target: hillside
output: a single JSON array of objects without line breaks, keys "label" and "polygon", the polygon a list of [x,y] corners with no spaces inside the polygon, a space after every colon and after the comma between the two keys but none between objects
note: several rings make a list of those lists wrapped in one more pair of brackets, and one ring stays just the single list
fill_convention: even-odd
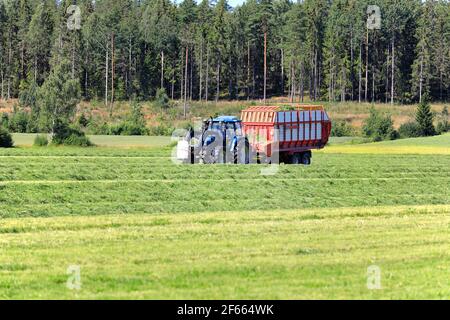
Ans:
[{"label": "hillside", "polygon": [[[183,103],[178,101],[172,101],[170,108],[162,110],[154,106],[152,102],[142,102],[142,110],[148,127],[155,128],[159,126],[174,128],[184,128],[187,124],[199,119],[203,119],[218,115],[234,115],[239,116],[240,111],[250,106],[262,105],[262,101],[237,101],[203,102],[193,101],[188,103],[188,114],[186,119],[184,119],[183,112]],[[370,108],[373,106],[378,110],[385,113],[391,114],[396,128],[405,123],[414,119],[414,117],[417,105],[398,105],[382,104],[378,103],[373,105],[364,103],[360,104],[352,102],[345,103],[311,102],[304,102],[306,103],[324,105],[332,120],[335,121],[343,121],[360,131],[364,121],[369,115]],[[92,102],[81,102],[78,106],[76,119],[83,114],[98,125],[105,123],[116,124],[124,120],[131,112],[130,102],[116,102],[112,111],[112,116],[110,116],[110,109],[105,107],[103,103],[94,101]],[[4,112],[9,114],[13,112],[13,106],[19,102],[16,100],[7,101],[0,101],[0,114]],[[434,113],[440,113],[446,104],[436,103],[431,106]],[[280,104],[287,103],[288,98],[277,98],[269,101],[268,104]]]}]

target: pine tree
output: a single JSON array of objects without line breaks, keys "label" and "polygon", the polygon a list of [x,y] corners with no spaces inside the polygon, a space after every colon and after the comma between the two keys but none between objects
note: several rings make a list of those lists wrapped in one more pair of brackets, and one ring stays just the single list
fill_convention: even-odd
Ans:
[{"label": "pine tree", "polygon": [[216,68],[215,77],[216,75],[216,89],[215,100],[218,101],[220,96],[221,77],[223,61],[226,57],[224,56],[226,49],[226,41],[227,35],[225,26],[227,22],[226,17],[228,9],[228,5],[226,0],[219,0],[215,7],[212,21],[211,40]]},{"label": "pine tree", "polygon": [[54,24],[54,18],[52,10],[53,8],[49,5],[48,1],[44,1],[37,6],[31,20],[28,30],[26,38],[28,49],[28,53],[30,57],[30,72],[29,76],[34,83],[41,84],[43,82],[49,69],[49,62]]},{"label": "pine tree", "polygon": [[19,75],[18,79],[19,83],[27,78],[27,64],[28,66],[27,57],[27,51],[28,47],[27,42],[27,35],[29,26],[31,19],[32,13],[31,0],[18,0],[18,11],[17,23],[18,29],[17,33],[18,43],[19,65]]},{"label": "pine tree", "polygon": [[384,0],[383,7],[383,19],[385,27],[384,36],[390,49],[391,64],[390,71],[390,100],[392,105],[395,100],[404,100],[406,93],[410,92],[411,75],[412,73],[410,69],[414,59],[414,47],[410,46],[415,44],[415,33],[417,20],[417,14],[421,4],[421,0]]},{"label": "pine tree", "polygon": [[41,120],[44,127],[48,128],[52,135],[60,133],[57,130],[63,130],[69,121],[75,114],[77,104],[80,98],[80,90],[78,81],[71,78],[71,64],[69,60],[63,58],[57,65],[53,67],[48,77],[42,86],[38,91],[38,98],[37,103],[39,107]]},{"label": "pine tree", "polygon": [[0,3],[0,100],[4,100],[6,91],[5,92],[5,87],[7,72],[7,58],[6,60],[7,52],[6,46],[7,40],[7,20],[6,7],[2,0]]},{"label": "pine tree", "polygon": [[323,45],[326,21],[330,2],[327,0],[305,0],[304,3],[307,20],[307,44],[309,57],[308,58],[309,62],[310,86],[309,85],[310,98],[315,101],[320,97],[320,92],[322,73],[322,65]]},{"label": "pine tree", "polygon": [[345,101],[351,85],[350,78],[351,69],[350,62],[350,50],[351,28],[352,24],[351,22],[354,18],[350,10],[348,0],[336,0],[332,5],[329,12],[326,29],[324,46],[325,66],[325,71],[326,81],[328,85],[328,96],[330,101],[334,101],[339,96],[341,101]]},{"label": "pine tree", "polygon": [[199,48],[197,51],[197,57],[199,68],[199,100],[203,99],[204,96],[207,101],[209,85],[209,58],[210,46],[209,37],[211,26],[210,27],[212,12],[209,0],[202,0],[198,8],[198,14],[197,12],[198,20],[197,37],[197,41]]},{"label": "pine tree", "polygon": [[416,120],[419,126],[420,130],[422,136],[432,136],[436,134],[436,131],[433,123],[434,117],[429,103],[427,97],[424,97],[423,101],[420,103],[417,109],[416,116]]},{"label": "pine tree", "polygon": [[422,96],[430,94],[430,89],[432,78],[432,62],[431,58],[432,54],[432,48],[435,44],[435,35],[433,31],[435,29],[436,17],[435,7],[436,3],[433,1],[427,1],[421,8],[416,35],[418,41],[417,46],[417,57],[413,66],[413,92],[417,98],[417,94],[420,102],[422,102]]},{"label": "pine tree", "polygon": [[160,59],[160,88],[164,88],[165,80],[165,72],[164,68],[170,53],[176,49],[176,25],[171,10],[171,4],[166,0],[157,0],[148,4],[148,8],[145,12],[145,27],[146,40],[155,52],[158,52]]},{"label": "pine tree", "polygon": [[3,50],[5,56],[3,60],[6,66],[4,67],[5,71],[4,80],[4,97],[8,100],[13,97],[17,96],[18,86],[20,81],[17,75],[20,73],[20,57],[17,51],[19,39],[18,34],[19,27],[18,23],[19,9],[19,1],[10,1],[5,3],[5,11],[6,15],[5,28],[1,31],[5,33],[4,37],[5,41]]},{"label": "pine tree", "polygon": [[290,101],[293,103],[298,89],[299,93],[300,101],[303,102],[304,96],[304,92],[307,81],[306,72],[306,67],[308,64],[308,53],[306,47],[306,36],[307,22],[305,16],[303,5],[299,3],[293,5],[291,9],[286,14],[286,23],[283,29],[286,38],[284,46],[286,59],[285,60],[285,67],[288,71],[289,85],[289,93]]},{"label": "pine tree", "polygon": [[258,19],[255,18],[255,13],[258,9],[258,5],[256,0],[248,0],[238,10],[241,19],[245,21],[243,22],[244,30],[244,37],[245,47],[243,51],[245,52],[245,60],[246,90],[247,100],[256,98],[258,89],[257,78],[260,60],[258,57],[259,49],[261,42],[260,38],[259,23]]},{"label": "pine tree", "polygon": [[433,52],[432,65],[435,66],[435,71],[434,80],[432,86],[432,94],[435,99],[439,99],[441,101],[447,101],[450,97],[450,21],[450,1],[438,1],[436,7],[436,20],[434,34],[434,44],[432,47]]}]

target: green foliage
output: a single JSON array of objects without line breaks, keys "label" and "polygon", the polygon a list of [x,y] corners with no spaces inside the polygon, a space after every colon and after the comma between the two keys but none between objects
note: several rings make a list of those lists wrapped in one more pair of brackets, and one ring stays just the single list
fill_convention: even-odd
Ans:
[{"label": "green foliage", "polygon": [[148,134],[152,136],[171,136],[174,130],[174,128],[163,123],[160,124],[156,126],[153,126],[149,128],[149,132]]},{"label": "green foliage", "polygon": [[24,111],[16,109],[13,113],[9,119],[8,124],[8,129],[12,132],[21,133],[25,133],[30,132],[29,128],[30,128],[31,124],[32,126],[30,114]]},{"label": "green foliage", "polygon": [[[191,85],[194,99],[205,93],[205,67],[219,67],[218,81],[219,96],[251,95],[257,97],[262,93],[262,33],[268,29],[269,81],[268,90],[273,94],[284,92],[285,84],[313,88],[311,95],[356,100],[360,68],[373,70],[378,76],[374,99],[387,98],[383,85],[386,81],[385,63],[393,52],[386,49],[392,40],[399,40],[395,44],[397,74],[395,83],[396,99],[402,101],[409,99],[411,82],[418,84],[417,72],[419,64],[425,56],[424,77],[424,92],[431,88],[432,98],[444,100],[448,91],[449,75],[446,54],[448,50],[448,3],[429,1],[422,4],[417,1],[402,0],[397,3],[380,1],[387,26],[373,35],[380,41],[373,41],[374,55],[368,67],[357,52],[363,49],[366,14],[365,1],[346,1],[308,0],[300,2],[276,1],[251,1],[231,10],[226,1],[196,3],[191,0],[175,5],[166,0],[141,2],[99,1],[93,7],[91,1],[83,1],[79,3],[86,15],[82,31],[70,33],[55,27],[59,25],[60,14],[67,1],[51,4],[47,1],[32,5],[27,0],[28,9],[7,3],[2,26],[12,37],[2,37],[1,49],[14,48],[11,65],[13,72],[7,72],[12,79],[12,94],[16,96],[23,81],[35,78],[39,85],[48,75],[50,57],[58,57],[74,53],[77,66],[73,72],[79,83],[90,80],[83,93],[85,97],[102,97],[106,80],[103,76],[104,49],[110,40],[110,31],[117,35],[116,48],[117,61],[124,65],[123,72],[118,72],[115,80],[116,98],[128,99],[135,94],[142,98],[151,97],[157,87],[181,82],[185,44],[190,43],[190,65],[194,65]],[[249,92],[244,92],[252,78],[255,82]],[[137,63],[132,63],[133,57],[146,57]],[[65,40],[52,47],[55,38]],[[174,95],[180,97],[182,91],[176,87]],[[248,64],[245,60],[249,51],[251,56]],[[25,43],[26,55],[20,55]],[[82,59],[90,52],[90,61]],[[8,57],[7,52],[1,52],[0,57]],[[411,71],[416,71],[411,79]]]},{"label": "green foliage", "polygon": [[110,128],[109,124],[106,122],[99,123],[95,121],[91,121],[88,126],[87,128],[87,132],[90,134],[97,135],[111,135]]},{"label": "green foliage", "polygon": [[57,122],[54,127],[54,133],[52,139],[52,144],[57,145],[75,146],[82,147],[89,147],[93,145],[85,134],[78,128],[70,126],[66,123],[62,122]]},{"label": "green foliage", "polygon": [[83,134],[81,134],[78,132],[72,134],[64,140],[62,144],[69,146],[86,147],[90,147],[94,146],[92,142]]},{"label": "green foliage", "polygon": [[346,121],[333,121],[332,126],[331,136],[336,137],[346,137],[355,136],[356,134],[355,129],[349,125]]},{"label": "green foliage", "polygon": [[132,110],[131,109],[131,114],[125,121],[120,124],[115,126],[111,126],[111,133],[109,134],[116,135],[148,135],[148,130],[146,127],[145,119],[142,110],[142,105],[134,99],[131,106]]},{"label": "green foliage", "polygon": [[7,113],[2,113],[2,115],[0,119],[0,126],[4,127],[5,128],[9,128],[9,117]]},{"label": "green foliage", "polygon": [[12,137],[8,130],[1,126],[0,127],[0,148],[10,148],[14,145]]},{"label": "green foliage", "polygon": [[85,128],[89,125],[90,121],[85,115],[86,114],[82,113],[78,120],[78,125],[83,128]]},{"label": "green foliage", "polygon": [[433,123],[434,117],[433,113],[432,113],[430,104],[425,99],[424,102],[420,103],[417,109],[416,114],[416,121],[418,124],[420,131],[420,135],[423,136],[432,136],[436,134],[436,131]]},{"label": "green foliage", "polygon": [[450,22],[450,3],[447,1],[423,1],[418,12],[417,26],[415,30],[416,46],[415,50],[416,54],[412,69],[412,93],[416,100],[420,99],[421,95],[445,100],[445,81],[441,80],[450,76],[449,69],[449,60],[444,58],[449,56]]},{"label": "green foliage", "polygon": [[37,135],[34,140],[34,141],[33,145],[39,147],[44,147],[48,145],[49,143],[47,136],[48,135]]},{"label": "green foliage", "polygon": [[145,119],[142,110],[142,106],[138,101],[134,100],[133,100],[131,104],[131,115],[129,118],[129,120],[137,124],[144,125],[145,123]]},{"label": "green foliage", "polygon": [[442,122],[439,122],[436,127],[436,133],[438,134],[442,134],[446,133],[450,131],[450,125],[448,123],[446,124]]},{"label": "green foliage", "polygon": [[23,83],[23,86],[20,91],[19,98],[20,105],[23,107],[30,107],[33,113],[38,113],[39,111],[37,108],[37,94],[38,88],[37,84],[33,81],[29,84]]},{"label": "green foliage", "polygon": [[400,139],[400,135],[398,131],[396,130],[392,130],[391,132],[390,130],[389,136],[389,140],[395,140]]},{"label": "green foliage", "polygon": [[398,137],[398,133],[394,129],[393,124],[393,120],[389,114],[383,114],[378,111],[373,107],[370,110],[370,115],[365,121],[363,127],[363,132],[365,136],[373,139],[373,141],[380,141],[389,139],[392,140],[396,139]]},{"label": "green foliage", "polygon": [[[390,98],[389,84],[393,81],[395,101],[418,100],[420,89],[436,100],[447,101],[450,86],[449,39],[449,1],[375,0],[382,10],[383,28],[369,33],[370,59],[365,62],[366,42],[367,1],[343,0],[315,0],[293,1],[253,0],[231,7],[227,0],[209,1],[182,0],[177,2],[166,0],[140,1],[103,0],[99,1],[1,0],[0,5],[0,70],[4,80],[3,97],[19,98],[26,105],[32,106],[32,82],[39,86],[47,81],[55,65],[66,58],[75,63],[66,74],[82,85],[85,100],[111,98],[111,78],[105,79],[105,60],[111,61],[111,35],[114,34],[114,59],[117,63],[114,81],[114,99],[129,100],[135,95],[141,99],[150,99],[162,87],[175,97],[182,98],[186,47],[188,47],[188,95],[194,100],[216,97],[259,99],[264,93],[264,36],[266,32],[268,45],[267,92],[269,96],[286,94],[289,88],[291,98],[299,92],[302,97],[309,92],[311,100],[323,98],[346,101],[363,99],[385,101]],[[60,27],[67,22],[66,8],[76,2],[82,13],[81,31]],[[364,88],[364,70],[376,75],[373,88]],[[391,73],[390,61],[394,61],[394,78]],[[45,128],[51,129],[51,122]]]},{"label": "green foliage", "polygon": [[40,85],[44,81],[47,71],[48,73],[50,56],[52,45],[52,40],[51,36],[53,33],[54,26],[56,23],[52,9],[54,9],[48,1],[41,1],[35,8],[29,24],[25,38],[27,45],[27,52],[29,55],[32,68],[30,71],[30,78],[34,78]]},{"label": "green foliage", "polygon": [[109,132],[106,134],[113,135],[132,135],[136,136],[147,135],[148,133],[148,129],[144,126],[140,124],[130,120],[127,120],[117,125],[111,125],[109,128]]},{"label": "green foliage", "polygon": [[45,127],[49,129],[51,133],[57,136],[64,136],[67,132],[56,132],[61,129],[66,130],[66,129],[62,124],[67,123],[74,115],[76,110],[76,106],[80,98],[80,90],[78,80],[71,78],[71,63],[67,60],[61,60],[52,70],[49,76],[43,85],[39,88],[38,93],[37,105],[40,111],[40,115]]},{"label": "green foliage", "polygon": [[165,89],[158,89],[156,93],[155,99],[154,102],[154,106],[161,109],[167,109],[170,107],[169,98],[167,94]]},{"label": "green foliage", "polygon": [[407,122],[409,123],[402,124],[399,129],[399,133],[402,138],[413,138],[420,137],[421,135],[421,130],[417,122]]},{"label": "green foliage", "polygon": [[436,128],[436,130],[438,134],[442,134],[450,131],[449,112],[447,106],[444,106],[444,107],[439,117],[440,118]]},{"label": "green foliage", "polygon": [[129,116],[124,120],[118,124],[109,124],[105,122],[101,124],[96,123],[91,120],[87,126],[88,131],[93,134],[102,135],[118,135],[137,136],[148,135],[149,131],[146,125],[145,119],[144,115],[142,111],[142,105],[135,100],[131,103],[131,112]]}]

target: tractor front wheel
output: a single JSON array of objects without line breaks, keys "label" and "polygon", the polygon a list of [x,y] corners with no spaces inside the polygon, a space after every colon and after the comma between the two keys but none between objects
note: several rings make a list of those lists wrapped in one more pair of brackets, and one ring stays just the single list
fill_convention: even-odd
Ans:
[{"label": "tractor front wheel", "polygon": [[234,153],[234,163],[237,164],[249,164],[250,162],[250,146],[247,140],[245,142],[241,140],[240,144],[239,142]]}]

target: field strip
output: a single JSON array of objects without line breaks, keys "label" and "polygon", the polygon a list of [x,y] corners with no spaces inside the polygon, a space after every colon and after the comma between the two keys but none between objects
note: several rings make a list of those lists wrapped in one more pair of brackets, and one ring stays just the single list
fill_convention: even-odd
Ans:
[{"label": "field strip", "polygon": [[[243,177],[229,178],[217,178],[207,177],[208,181],[224,181],[228,182],[241,181],[269,181],[273,180],[288,181],[414,181],[427,179],[440,180],[450,180],[450,177],[432,177],[428,176],[418,177],[396,177],[352,178],[330,178],[326,177],[318,178],[292,178],[284,177],[278,178],[270,176],[266,178],[247,178]],[[94,179],[90,180],[16,180],[0,181],[0,185],[21,184],[67,184],[99,183],[153,183],[175,183],[186,180],[183,176],[178,179],[115,179],[107,180],[109,179],[97,180]],[[189,178],[189,181],[205,181],[205,178]]]},{"label": "field strip", "polygon": [[[172,218],[176,220],[181,220],[185,224],[185,219],[192,223],[197,220],[200,223],[219,223],[226,220],[234,220],[242,222],[250,220],[265,220],[272,217],[279,221],[288,220],[309,220],[313,219],[356,217],[360,218],[369,217],[379,217],[385,215],[403,217],[414,215],[443,214],[450,215],[450,205],[446,204],[438,204],[434,205],[404,205],[365,207],[342,207],[314,208],[255,210],[231,211],[223,211],[201,212],[193,214],[192,212],[182,212],[170,213],[160,212],[152,214],[141,213],[102,215],[60,216],[44,217],[0,218],[0,235],[12,231],[10,228],[16,226],[25,226],[31,222],[35,226],[29,230],[34,231],[57,228],[60,229],[68,229],[91,228],[98,224],[86,224],[90,222],[104,221],[104,223],[99,223],[98,226],[107,225],[111,227],[116,227],[127,226],[131,223],[136,224],[146,224],[150,221],[157,222],[150,224],[154,226],[163,226],[167,224],[168,220],[161,220],[161,218]],[[218,220],[210,221],[204,219],[210,217],[221,218]],[[72,222],[75,224],[66,224],[66,222]],[[76,227],[77,222],[81,225]]]},{"label": "field strip", "polygon": [[[368,155],[377,155],[381,156],[396,155],[424,156],[425,155],[450,155],[450,148],[444,147],[384,147],[364,146],[359,145],[355,146],[329,146],[322,150],[314,151],[314,154],[340,155],[343,154]],[[0,159],[40,159],[64,159],[68,158],[87,159],[108,159],[112,158],[125,159],[166,159],[170,160],[172,158],[170,154],[164,155],[153,155],[150,153],[147,155],[111,154],[112,155],[81,155],[73,154],[51,155],[25,154],[20,154],[0,155]]]},{"label": "field strip", "polygon": [[[181,299],[186,296],[196,299],[297,299],[396,299],[403,298],[444,299],[450,297],[449,275],[449,245],[450,205],[400,205],[373,207],[338,207],[285,210],[236,210],[228,212],[209,211],[200,214],[187,212],[146,214],[142,213],[89,216],[29,217],[0,219],[0,299],[119,299]],[[82,286],[76,293],[67,289],[67,268],[72,265],[80,266]],[[382,273],[382,290],[367,290],[367,269],[373,265],[379,266]]]},{"label": "field strip", "polygon": [[[208,200],[203,200],[201,206],[189,200],[183,199],[157,200],[135,200],[131,202],[120,200],[86,201],[78,200],[69,202],[47,203],[26,203],[0,204],[0,220],[6,218],[14,218],[10,215],[14,208],[18,215],[14,217],[30,217],[33,215],[22,215],[30,208],[32,212],[37,211],[44,210],[45,214],[41,217],[51,217],[72,215],[77,216],[86,216],[93,215],[98,216],[120,214],[139,214],[182,213],[186,212],[195,213],[206,213],[215,211],[224,213],[229,212],[236,212],[236,209],[226,209],[219,211],[212,209],[222,205],[231,206],[234,200],[227,201],[220,197],[212,197]],[[306,204],[287,207],[280,209],[281,203],[275,203],[267,202],[262,205],[254,207],[244,205],[249,204],[253,204],[256,202],[255,198],[243,197],[239,200],[241,205],[245,206],[238,212],[263,211],[308,210],[316,208],[319,210],[325,210],[328,208],[357,208],[365,205],[371,208],[384,207],[388,205],[376,203],[380,196],[368,195],[365,196],[365,202],[354,206],[348,203],[344,204],[337,204],[343,200],[358,200],[362,197],[358,195],[346,195],[344,196],[331,196],[314,198],[310,196],[296,196],[296,201],[302,201]],[[397,202],[390,202],[394,206],[418,206],[417,203],[398,202],[404,199],[409,200],[413,195],[393,194],[384,196],[384,200],[396,200]],[[414,199],[428,202],[438,195],[431,195],[427,193],[415,193]],[[317,198],[328,201],[332,201],[332,204],[316,206]],[[448,205],[450,202],[450,196],[446,199],[435,203],[432,205]],[[124,205],[128,205],[136,207],[135,209],[130,209],[124,212]],[[83,212],[83,208],[90,208],[91,210]],[[169,207],[177,208],[173,210],[166,209]],[[67,212],[61,213],[66,208]],[[305,201],[313,201],[308,203]]]},{"label": "field strip", "polygon": [[332,146],[334,145],[326,147],[325,149],[316,152],[328,154],[375,154],[406,155],[450,155],[450,148],[448,147],[409,146],[386,146],[364,145],[354,145]]},{"label": "field strip", "polygon": [[7,159],[15,159],[13,158],[22,159],[40,159],[38,158],[47,159],[63,159],[67,158],[86,159],[108,159],[112,158],[123,159],[171,159],[171,157],[169,156],[128,156],[121,155],[101,156],[87,156],[71,155],[51,156],[29,155],[15,155],[11,156],[1,155],[0,159],[6,158]]}]

